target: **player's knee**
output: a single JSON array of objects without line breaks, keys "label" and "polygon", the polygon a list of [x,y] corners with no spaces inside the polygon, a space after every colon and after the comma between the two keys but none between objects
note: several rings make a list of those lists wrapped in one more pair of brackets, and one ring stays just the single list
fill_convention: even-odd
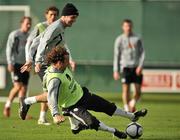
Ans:
[{"label": "player's knee", "polygon": [[21,85],[19,84],[14,84],[14,89],[18,91],[21,89]]},{"label": "player's knee", "polygon": [[90,121],[88,123],[89,129],[93,129],[97,131],[99,127],[99,122],[100,124],[99,120],[98,120],[94,117],[92,117]]}]

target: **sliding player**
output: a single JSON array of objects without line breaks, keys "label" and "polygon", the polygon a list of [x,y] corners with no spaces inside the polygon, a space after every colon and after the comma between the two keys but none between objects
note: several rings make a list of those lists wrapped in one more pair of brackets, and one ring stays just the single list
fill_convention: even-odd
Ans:
[{"label": "sliding player", "polygon": [[[122,24],[122,26],[123,34],[117,37],[114,47],[114,66],[113,68],[114,72],[113,76],[115,80],[118,80],[120,77],[119,71],[121,71],[122,77],[121,81],[122,83],[122,97],[124,105],[124,110],[134,112],[136,103],[139,99],[141,94],[141,87],[143,75],[142,74],[143,64],[145,56],[144,48],[143,47],[140,38],[135,35],[132,30],[133,26],[133,24],[131,20],[127,19],[125,19]],[[135,88],[134,94],[132,99],[130,101],[130,84],[133,83]],[[120,65],[120,70],[119,68]]]},{"label": "sliding player", "polygon": [[[69,55],[65,48],[57,46],[50,51],[47,56],[47,62],[52,65],[48,68],[44,77],[44,88],[48,93],[48,103],[55,123],[59,123],[62,121],[62,117],[59,111],[59,107],[62,107],[63,115],[65,116],[69,116],[69,118],[71,125],[72,132],[75,134],[79,133],[82,129],[92,129],[97,130],[106,131],[113,134],[119,138],[125,138],[127,137],[126,133],[117,130],[106,125],[91,114],[88,110],[90,110],[98,112],[102,112],[110,116],[121,116],[129,119],[132,121],[137,121],[140,117],[144,117],[148,111],[145,109],[141,110],[134,113],[127,112],[119,108],[113,103],[111,103],[104,99],[96,95],[91,93],[86,87],[81,87],[77,81],[75,80],[69,67]],[[29,107],[25,104],[23,104],[21,114],[25,116],[27,113]]]},{"label": "sliding player", "polygon": [[13,88],[10,91],[9,96],[6,102],[3,113],[5,117],[9,117],[10,115],[10,110],[11,104],[18,92],[19,99],[20,98],[24,98],[26,94],[29,77],[29,72],[21,73],[20,70],[21,66],[24,64],[25,60],[25,44],[29,35],[29,33],[28,33],[31,27],[31,18],[29,17],[23,17],[21,20],[21,25],[20,29],[14,30],[16,31],[11,32],[8,38],[6,50],[7,61],[8,65],[8,70],[11,74],[13,84]]}]

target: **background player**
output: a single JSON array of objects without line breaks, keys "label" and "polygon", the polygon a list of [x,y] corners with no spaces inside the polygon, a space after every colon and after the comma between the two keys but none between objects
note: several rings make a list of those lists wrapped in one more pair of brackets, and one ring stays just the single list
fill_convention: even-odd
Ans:
[{"label": "background player", "polygon": [[[92,110],[97,112],[101,112],[105,113],[110,116],[121,116],[129,119],[133,121],[137,121],[140,117],[144,117],[148,111],[146,109],[133,113],[127,112],[119,108],[113,103],[111,103],[104,99],[94,94],[90,93],[88,89],[84,87],[82,88],[74,78],[69,68],[69,55],[65,48],[59,46],[54,48],[48,53],[47,58],[47,62],[52,65],[48,68],[44,77],[44,88],[48,93],[48,103],[51,110],[52,115],[56,123],[58,123],[62,121],[58,106],[58,105],[63,108],[64,115],[69,116],[70,122],[72,127],[72,132],[75,134],[79,133],[83,129],[93,129],[97,131],[100,130],[109,132],[113,134],[119,138],[125,138],[127,137],[126,133],[117,130],[106,125],[91,114],[88,110]],[[26,111],[24,113],[25,115],[27,110],[25,104],[23,104],[22,111]],[[74,123],[74,119],[80,123]]]},{"label": "background player", "polygon": [[[30,34],[27,41],[26,46],[26,62],[23,67],[25,71],[25,69],[31,70],[30,69],[34,61],[36,53],[39,40],[35,40],[37,41],[36,43],[38,44],[33,45],[33,40],[37,37],[42,33],[44,32],[46,28],[58,18],[59,14],[59,10],[58,8],[54,6],[51,6],[47,8],[45,14],[46,21],[39,23],[35,26],[33,30]],[[38,124],[49,125],[50,125],[46,119],[46,113],[48,109],[47,103],[41,103],[41,108],[40,115],[38,120]],[[41,82],[42,80],[40,76]]]},{"label": "background player", "polygon": [[[124,105],[124,109],[127,111],[135,111],[135,107],[136,103],[139,99],[141,94],[141,87],[143,75],[142,74],[143,64],[145,56],[144,48],[143,47],[140,38],[135,35],[132,30],[133,26],[133,22],[129,19],[125,19],[122,24],[122,26],[123,34],[117,37],[115,41],[114,48],[114,65],[113,69],[114,73],[113,76],[116,81],[120,78],[119,70],[121,71],[122,79],[121,77],[122,87],[122,97]],[[130,84],[134,83],[135,90],[134,91],[133,98],[134,99],[130,100]]]},{"label": "background player", "polygon": [[[42,80],[45,73],[46,68],[47,70],[48,65],[45,61],[45,57],[49,50],[56,46],[54,45],[60,44],[65,45],[64,31],[66,27],[71,27],[72,25],[76,20],[79,14],[78,10],[77,9],[73,4],[69,3],[67,4],[66,4],[62,11],[61,18],[50,25],[47,28],[43,33],[41,38],[40,43],[38,47],[36,56],[35,61],[36,59],[36,64],[35,71],[38,72],[38,73]],[[38,102],[47,102],[47,91],[46,93],[36,96],[27,98],[25,99],[25,103],[28,104],[32,104]],[[23,67],[22,68],[22,72],[27,69]]]},{"label": "background player", "polygon": [[31,18],[29,17],[23,17],[21,20],[21,24],[20,29],[18,29],[10,33],[8,39],[7,43],[6,52],[8,66],[8,70],[11,74],[13,84],[13,88],[10,91],[9,96],[6,102],[3,113],[5,115],[3,116],[9,117],[10,115],[10,110],[11,104],[13,101],[18,92],[19,94],[19,98],[24,98],[26,94],[29,77],[29,72],[21,73],[20,70],[21,66],[25,63],[25,46],[27,39],[29,35],[28,31],[30,30],[31,26]]}]

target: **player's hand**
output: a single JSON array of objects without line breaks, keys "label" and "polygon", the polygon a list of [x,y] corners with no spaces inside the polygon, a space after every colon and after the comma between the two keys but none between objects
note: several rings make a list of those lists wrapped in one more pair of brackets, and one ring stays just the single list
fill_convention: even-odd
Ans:
[{"label": "player's hand", "polygon": [[113,75],[114,80],[119,80],[120,79],[120,75],[119,72],[114,72]]},{"label": "player's hand", "polygon": [[136,69],[136,73],[137,75],[141,75],[142,73],[142,68],[141,67],[137,67]]},{"label": "player's hand", "polygon": [[32,62],[30,61],[28,62],[26,62],[21,68],[21,73],[25,72],[26,71],[30,72],[29,71],[31,70],[32,66]]},{"label": "player's hand", "polygon": [[35,71],[37,74],[40,70],[42,65],[39,63],[38,62],[35,66]]},{"label": "player's hand", "polygon": [[75,72],[76,65],[75,61],[71,60],[69,62],[73,72],[74,70]]},{"label": "player's hand", "polygon": [[58,125],[63,122],[65,121],[65,120],[64,116],[58,114],[54,116],[53,119],[54,123]]},{"label": "player's hand", "polygon": [[14,70],[14,66],[12,64],[8,64],[8,70],[9,72],[13,72]]}]

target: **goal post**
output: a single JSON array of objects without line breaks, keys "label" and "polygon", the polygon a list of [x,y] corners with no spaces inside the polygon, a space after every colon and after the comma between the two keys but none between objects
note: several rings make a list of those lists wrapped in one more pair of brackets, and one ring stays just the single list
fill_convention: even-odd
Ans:
[{"label": "goal post", "polygon": [[24,16],[30,16],[30,6],[24,5],[18,6],[20,5],[10,5],[12,6],[6,5],[0,5],[0,12],[3,11],[7,11],[8,12],[12,11],[13,13],[13,11],[18,12],[16,11],[24,12]]}]

